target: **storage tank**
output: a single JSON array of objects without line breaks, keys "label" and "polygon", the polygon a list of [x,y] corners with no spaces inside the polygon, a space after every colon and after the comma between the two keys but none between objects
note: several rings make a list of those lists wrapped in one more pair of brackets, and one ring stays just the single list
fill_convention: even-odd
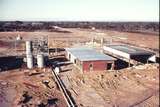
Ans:
[{"label": "storage tank", "polygon": [[59,74],[60,70],[60,68],[59,67],[55,67],[55,70],[54,70],[57,75]]},{"label": "storage tank", "polygon": [[32,67],[33,69],[33,56],[30,54],[28,54],[26,55],[27,59],[27,68],[31,69]]},{"label": "storage tank", "polygon": [[37,57],[37,62],[38,68],[43,68],[44,66],[44,56],[42,54],[38,54]]},{"label": "storage tank", "polygon": [[30,41],[26,41],[26,54],[31,54],[32,50],[32,42]]}]

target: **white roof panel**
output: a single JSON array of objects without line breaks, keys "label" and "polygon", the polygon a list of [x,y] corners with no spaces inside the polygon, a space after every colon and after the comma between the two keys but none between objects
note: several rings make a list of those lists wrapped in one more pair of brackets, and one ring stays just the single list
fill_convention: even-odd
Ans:
[{"label": "white roof panel", "polygon": [[93,61],[98,60],[106,60],[111,61],[112,60],[116,60],[116,59],[110,56],[100,53],[99,53],[94,50],[90,48],[66,48],[66,51],[70,52],[72,54],[76,57],[81,61],[88,61],[95,60]]}]

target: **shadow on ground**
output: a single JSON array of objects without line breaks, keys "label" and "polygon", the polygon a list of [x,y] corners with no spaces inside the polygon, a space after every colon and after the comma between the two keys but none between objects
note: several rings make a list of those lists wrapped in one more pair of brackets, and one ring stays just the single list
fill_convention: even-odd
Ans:
[{"label": "shadow on ground", "polygon": [[23,63],[23,58],[19,58],[15,56],[8,56],[6,57],[0,57],[0,71],[4,71],[9,70],[16,69],[21,67]]}]

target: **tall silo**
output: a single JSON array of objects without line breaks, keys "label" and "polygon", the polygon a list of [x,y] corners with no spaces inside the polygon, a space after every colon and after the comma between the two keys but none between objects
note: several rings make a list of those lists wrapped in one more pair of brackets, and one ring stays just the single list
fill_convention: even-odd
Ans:
[{"label": "tall silo", "polygon": [[26,41],[26,54],[31,54],[32,50],[32,42],[30,41]]},{"label": "tall silo", "polygon": [[33,58],[32,54],[28,54],[26,55],[27,61],[27,67],[30,69],[34,68],[33,67]]},{"label": "tall silo", "polygon": [[38,54],[37,57],[37,62],[38,68],[43,68],[44,66],[44,56],[42,54]]}]

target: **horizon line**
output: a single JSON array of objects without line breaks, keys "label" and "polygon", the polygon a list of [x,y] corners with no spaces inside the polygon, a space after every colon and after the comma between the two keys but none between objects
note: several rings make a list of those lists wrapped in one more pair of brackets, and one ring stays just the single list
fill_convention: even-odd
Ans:
[{"label": "horizon line", "polygon": [[139,21],[132,21],[134,20],[127,21],[123,21],[121,20],[117,21],[119,20],[115,21],[116,20],[111,21],[107,21],[93,20],[47,20],[49,21],[45,20],[0,20],[0,22],[14,22],[18,21],[25,22],[160,22],[158,21],[143,21],[145,20],[141,21],[143,20]]}]

